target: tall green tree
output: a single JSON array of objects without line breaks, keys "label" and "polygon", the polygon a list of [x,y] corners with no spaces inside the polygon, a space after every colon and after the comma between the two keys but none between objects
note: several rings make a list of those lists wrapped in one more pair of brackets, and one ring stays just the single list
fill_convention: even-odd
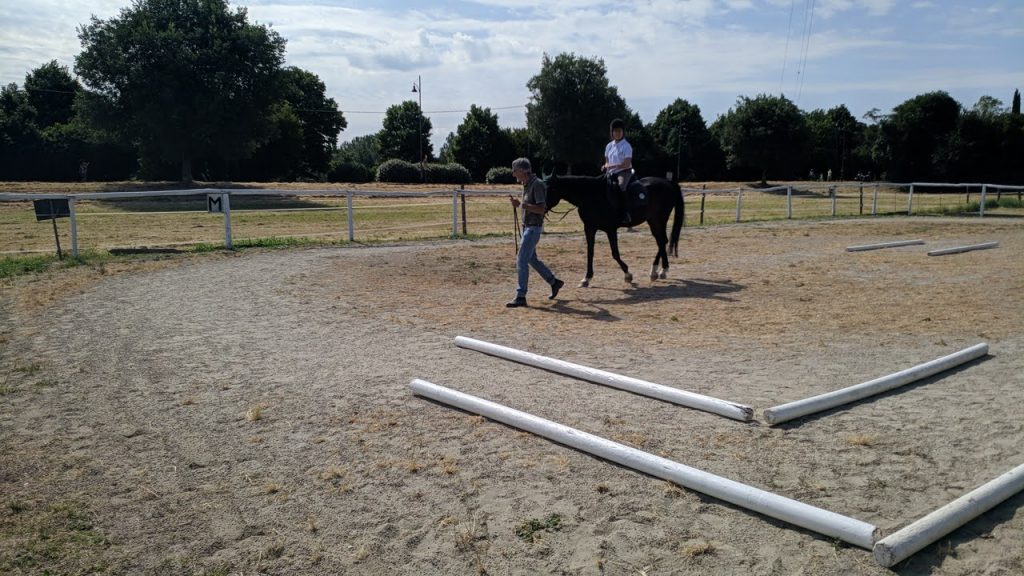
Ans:
[{"label": "tall green tree", "polygon": [[430,120],[424,117],[418,103],[414,101],[406,101],[399,104],[390,106],[385,113],[382,129],[377,135],[378,153],[381,160],[398,159],[416,163],[420,162],[420,149],[427,160],[433,157],[433,152],[430,137],[432,130],[432,124]]},{"label": "tall green tree", "polygon": [[347,126],[347,121],[339,110],[336,101],[326,96],[326,86],[317,75],[296,67],[287,67],[283,74],[283,97],[300,121],[302,132],[302,171],[308,175],[326,172],[337,144],[338,136]]},{"label": "tall green tree", "polygon": [[678,98],[659,112],[650,129],[655,140],[666,152],[669,162],[670,169],[678,180],[703,180],[716,177],[724,166],[720,165],[722,155],[718,141],[711,136],[699,107],[683,99]]},{"label": "tall green tree", "polygon": [[[629,110],[615,87],[610,86],[606,76],[607,70],[603,60],[578,57],[573,54],[561,53],[553,59],[544,54],[540,73],[530,79],[526,85],[531,93],[526,114],[529,129],[537,135],[541,147],[540,155],[569,164],[586,163],[601,166],[604,148],[609,139],[609,124],[613,118],[627,118]],[[640,127],[626,124],[627,133]]]},{"label": "tall green tree", "polygon": [[933,179],[946,177],[961,111],[960,105],[946,92],[938,91],[916,96],[895,107],[892,113],[881,122],[881,135],[889,156],[889,178],[895,180]]},{"label": "tall green tree", "polygon": [[364,166],[368,169],[373,170],[380,164],[378,138],[378,134],[372,134],[355,137],[349,141],[344,142],[339,145],[334,157],[335,161],[348,161],[360,164]]},{"label": "tall green tree", "polygon": [[29,104],[35,109],[37,126],[41,129],[57,124],[63,124],[71,121],[75,116],[74,104],[77,94],[81,92],[82,88],[79,82],[73,78],[66,66],[60,66],[55,59],[26,74],[24,88],[27,95]]},{"label": "tall green tree", "polygon": [[92,108],[91,118],[139,143],[146,165],[169,162],[180,163],[182,181],[192,181],[192,158],[218,156],[229,160],[249,157],[270,135],[269,111],[280,100],[281,72],[286,42],[273,30],[249,23],[245,8],[230,10],[226,0],[136,0],[111,20],[93,19],[78,30],[83,49],[76,58],[75,69],[90,93],[85,103]]},{"label": "tall green tree", "polygon": [[782,96],[774,96],[762,94],[754,98],[740,96],[736,106],[717,119],[711,130],[720,139],[729,170],[738,170],[742,173],[754,172],[759,174],[762,184],[766,184],[769,171],[777,178],[793,178],[801,157],[805,154],[808,138],[806,123],[803,115],[793,102]]},{"label": "tall green tree", "polygon": [[1021,115],[1021,98],[1019,90],[1015,89],[1012,101],[1011,108],[1011,115]]},{"label": "tall green tree", "polygon": [[459,163],[468,169],[474,181],[483,183],[488,170],[498,165],[497,153],[508,146],[503,141],[506,137],[498,125],[498,117],[490,109],[471,105],[470,111],[451,136],[446,146],[446,153],[441,156],[448,161]]},{"label": "tall green tree", "polygon": [[868,167],[861,166],[856,162],[850,163],[851,158],[856,158],[855,152],[863,140],[865,127],[853,116],[844,104],[827,110],[817,109],[805,114],[809,138],[807,157],[807,163],[796,167],[799,173],[806,172],[813,168],[818,172],[832,171],[834,179],[845,179],[850,172],[855,173]]}]

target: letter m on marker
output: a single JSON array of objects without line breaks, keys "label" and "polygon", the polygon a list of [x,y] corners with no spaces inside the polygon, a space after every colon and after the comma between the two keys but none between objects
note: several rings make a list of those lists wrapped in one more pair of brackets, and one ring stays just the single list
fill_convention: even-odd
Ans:
[{"label": "letter m on marker", "polygon": [[207,198],[208,202],[208,213],[223,213],[222,195],[218,194],[208,194]]}]

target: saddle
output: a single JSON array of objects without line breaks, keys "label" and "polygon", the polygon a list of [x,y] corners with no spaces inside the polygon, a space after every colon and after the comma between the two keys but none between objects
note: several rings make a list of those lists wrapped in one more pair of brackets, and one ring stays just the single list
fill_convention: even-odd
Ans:
[{"label": "saddle", "polygon": [[641,208],[646,207],[648,202],[646,187],[639,180],[634,173],[631,173],[625,193],[621,191],[616,181],[612,178],[606,179],[609,198],[614,198],[622,195],[626,209]]}]

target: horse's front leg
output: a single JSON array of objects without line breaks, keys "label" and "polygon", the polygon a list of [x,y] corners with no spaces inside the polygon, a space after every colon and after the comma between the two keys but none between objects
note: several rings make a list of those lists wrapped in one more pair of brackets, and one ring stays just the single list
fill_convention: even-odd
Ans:
[{"label": "horse's front leg", "polygon": [[606,230],[613,259],[620,265],[620,267],[624,274],[624,281],[627,283],[633,283],[633,277],[628,268],[627,264],[621,259],[618,247],[617,232],[614,228],[610,231]]},{"label": "horse's front leg", "polygon": [[579,287],[585,288],[589,286],[594,274],[593,265],[594,249],[596,237],[596,229],[585,227],[585,234],[587,245],[587,269],[585,278],[580,282]]}]

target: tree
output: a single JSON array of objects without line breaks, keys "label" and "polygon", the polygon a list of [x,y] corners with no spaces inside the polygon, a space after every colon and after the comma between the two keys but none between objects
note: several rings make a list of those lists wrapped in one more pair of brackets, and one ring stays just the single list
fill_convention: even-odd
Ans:
[{"label": "tree", "polygon": [[74,103],[76,96],[82,89],[80,83],[72,77],[66,66],[59,65],[55,59],[26,74],[24,88],[28,98],[28,103],[36,110],[36,123],[41,130],[56,124],[68,123],[75,116]]},{"label": "tree", "polygon": [[347,122],[338,108],[335,100],[326,96],[326,87],[317,75],[296,67],[285,68],[283,76],[284,98],[300,121],[302,132],[302,149],[303,171],[307,174],[324,173],[328,170],[331,157],[337,144],[338,135],[347,127]]},{"label": "tree", "polygon": [[405,101],[400,104],[391,106],[386,111],[382,129],[377,135],[378,153],[381,160],[398,159],[418,163],[422,160],[419,156],[421,147],[424,155],[429,160],[433,155],[430,139],[432,128],[431,121],[423,116],[418,103],[414,101]]},{"label": "tree", "polygon": [[892,112],[881,124],[881,135],[889,155],[891,179],[902,180],[944,178],[950,157],[951,148],[960,117],[960,105],[946,92],[938,91],[916,96],[895,107]]},{"label": "tree", "polygon": [[833,170],[833,174],[836,179],[845,179],[849,168],[860,171],[861,166],[847,166],[847,160],[858,147],[863,139],[864,125],[856,120],[844,104],[827,110],[817,109],[805,114],[805,119],[808,130],[809,139],[807,157],[809,163],[796,167],[801,174],[813,168],[819,171]]},{"label": "tree", "polygon": [[19,89],[14,82],[0,88],[0,180],[23,180],[34,179],[33,160],[41,145],[39,131],[36,125],[36,110],[30,105],[27,93]]},{"label": "tree", "polygon": [[487,108],[481,108],[472,104],[470,110],[454,134],[450,135],[442,157],[445,161],[459,163],[469,170],[474,181],[483,182],[489,169],[498,165],[497,153],[504,147],[502,141],[505,137],[498,124],[498,117]]},{"label": "tree", "polygon": [[1011,110],[1011,114],[1018,117],[1021,113],[1021,98],[1019,90],[1015,89],[1012,101]]},{"label": "tree", "polygon": [[336,161],[346,160],[360,164],[371,170],[375,169],[380,162],[378,151],[379,147],[377,134],[372,134],[356,137],[339,145],[334,157]]},{"label": "tree", "polygon": [[137,0],[108,21],[94,18],[78,32],[84,49],[76,58],[75,69],[90,92],[85,104],[93,109],[90,118],[140,144],[145,166],[171,162],[180,163],[182,181],[192,181],[192,158],[217,155],[228,160],[246,158],[269,137],[271,108],[280,98],[281,65],[284,59],[285,41],[275,32],[263,26],[249,24],[244,7],[230,12],[226,0]]},{"label": "tree", "polygon": [[[551,159],[564,162],[571,166],[576,163],[590,163],[599,167],[602,161],[604,148],[609,139],[608,126],[613,118],[627,118],[629,110],[615,87],[610,86],[606,77],[606,67],[602,59],[593,60],[563,53],[552,59],[544,53],[541,72],[529,80],[527,86],[531,93],[526,114],[528,126],[538,137],[541,147],[540,154]],[[640,127],[626,124],[627,134]]]},{"label": "tree", "polygon": [[767,176],[769,171],[782,178],[793,177],[799,158],[804,156],[808,139],[806,123],[803,115],[794,103],[782,96],[774,96],[762,94],[752,99],[741,95],[736,106],[718,119],[712,127],[721,142],[729,169],[754,170],[759,173],[762,184],[767,184]]},{"label": "tree", "polygon": [[677,98],[673,103],[661,110],[650,128],[655,141],[659,144],[668,156],[670,169],[677,179],[701,180],[715,177],[722,171],[718,161],[722,154],[717,141],[711,137],[699,107],[683,99]]}]

